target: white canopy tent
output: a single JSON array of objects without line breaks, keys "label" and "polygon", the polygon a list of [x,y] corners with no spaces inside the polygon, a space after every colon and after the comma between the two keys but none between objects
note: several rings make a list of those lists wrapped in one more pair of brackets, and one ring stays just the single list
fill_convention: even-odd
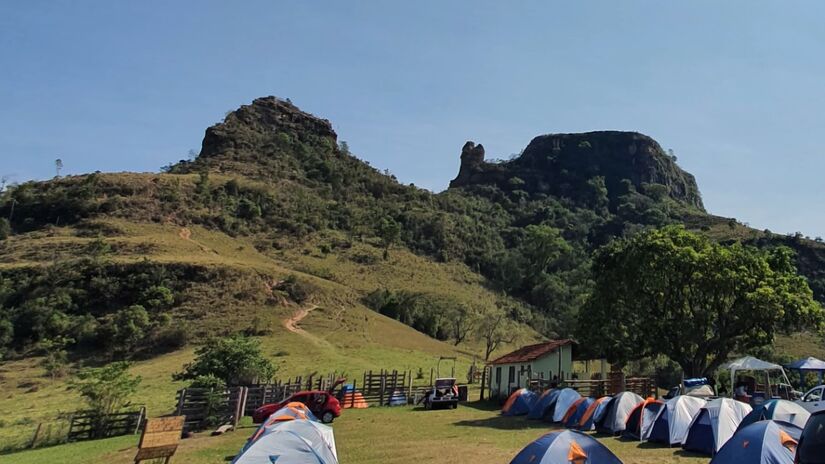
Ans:
[{"label": "white canopy tent", "polygon": [[[731,383],[735,382],[737,371],[764,371],[766,379],[768,391],[770,391],[770,378],[769,373],[776,370],[781,376],[781,381],[786,385],[790,386],[790,382],[782,366],[778,364],[767,362],[751,356],[747,356],[730,362],[722,366],[722,369],[726,369],[730,370]],[[769,397],[765,399],[771,399]]]}]

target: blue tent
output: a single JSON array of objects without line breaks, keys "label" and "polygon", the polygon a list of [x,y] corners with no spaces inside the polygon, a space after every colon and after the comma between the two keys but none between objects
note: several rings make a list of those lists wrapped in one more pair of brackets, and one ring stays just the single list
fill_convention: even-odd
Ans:
[{"label": "blue tent", "polygon": [[533,405],[527,415],[528,419],[541,419],[548,415],[552,415],[552,409],[561,391],[560,389],[549,389],[544,392]]},{"label": "blue tent", "polygon": [[582,397],[577,391],[571,388],[565,388],[561,390],[555,403],[551,408],[552,412],[552,422],[557,423],[563,422],[564,419],[568,411],[573,404]]},{"label": "blue tent", "polygon": [[581,399],[578,404],[574,413],[568,417],[567,421],[563,425],[567,428],[577,428],[582,417],[587,409],[596,401],[595,398],[590,397],[586,397]]},{"label": "blue tent", "polygon": [[528,413],[533,405],[538,399],[536,394],[528,389],[523,388],[514,392],[508,399],[502,409],[502,415],[511,416],[524,415]]},{"label": "blue tent", "polygon": [[751,424],[737,432],[718,452],[711,461],[711,464],[793,464],[798,437],[795,438],[787,432],[787,428],[797,429],[800,434],[802,430],[790,424],[783,424],[773,421],[765,420]]},{"label": "blue tent", "polygon": [[749,425],[762,420],[770,420],[781,421],[793,424],[800,428],[804,428],[810,416],[810,412],[798,404],[788,400],[774,399],[766,402],[761,405],[754,408],[741,422],[738,429],[742,429]]},{"label": "blue tent", "polygon": [[687,450],[713,455],[734,435],[739,424],[752,409],[750,405],[728,398],[719,398],[709,402],[702,407],[691,423],[682,447]]},{"label": "blue tent", "polygon": [[514,457],[510,464],[568,464],[572,462],[578,464],[623,464],[606,446],[590,436],[577,431],[566,430],[551,432],[532,442]]},{"label": "blue tent", "polygon": [[580,430],[589,431],[595,429],[595,422],[599,420],[603,417],[610,403],[614,399],[610,396],[605,396],[595,400],[581,417],[577,428]]}]

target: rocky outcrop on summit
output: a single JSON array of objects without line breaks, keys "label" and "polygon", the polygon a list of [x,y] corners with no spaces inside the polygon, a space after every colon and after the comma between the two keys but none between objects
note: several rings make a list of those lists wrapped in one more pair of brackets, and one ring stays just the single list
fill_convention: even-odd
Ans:
[{"label": "rocky outcrop on summit", "polygon": [[611,201],[621,194],[623,181],[627,179],[639,190],[646,184],[660,184],[666,186],[669,197],[704,211],[700,193],[694,177],[680,168],[672,158],[668,156],[657,142],[648,136],[636,132],[602,131],[576,134],[549,134],[534,138],[519,157],[506,162],[496,163],[484,162],[484,147],[467,141],[462,151],[460,172],[450,184],[450,188],[470,187],[477,185],[493,185],[503,190],[520,190],[575,199],[590,179],[603,175]]},{"label": "rocky outcrop on summit", "polygon": [[299,174],[307,166],[300,166],[307,160],[299,159],[301,153],[334,157],[342,156],[337,147],[337,137],[330,122],[303,111],[287,100],[271,96],[260,98],[227,114],[224,121],[209,127],[206,131],[198,157],[192,162],[182,161],[170,169],[174,173],[194,172],[206,168],[213,171],[259,177],[288,179]]}]

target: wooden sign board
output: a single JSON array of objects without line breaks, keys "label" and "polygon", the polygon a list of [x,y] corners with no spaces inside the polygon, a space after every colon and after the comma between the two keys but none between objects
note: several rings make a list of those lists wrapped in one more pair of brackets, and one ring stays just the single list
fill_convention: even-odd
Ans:
[{"label": "wooden sign board", "polygon": [[170,417],[154,418],[146,421],[139,445],[139,449],[135,459],[135,463],[147,460],[160,459],[165,458],[167,463],[176,450],[181,438],[185,416],[174,416]]}]

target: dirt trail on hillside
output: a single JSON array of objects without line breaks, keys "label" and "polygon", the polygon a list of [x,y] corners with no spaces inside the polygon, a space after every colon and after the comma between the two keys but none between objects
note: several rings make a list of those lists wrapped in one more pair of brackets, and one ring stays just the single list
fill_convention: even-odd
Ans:
[{"label": "dirt trail on hillside", "polygon": [[178,234],[180,238],[184,240],[189,241],[195,244],[204,252],[210,252],[215,254],[219,254],[214,250],[212,250],[204,245],[196,241],[191,238],[192,234],[190,229],[186,227],[180,229]]},{"label": "dirt trail on hillside", "polygon": [[309,306],[301,308],[294,313],[290,318],[284,320],[284,327],[291,332],[304,335],[309,335],[306,331],[299,327],[299,323],[314,310],[319,307],[316,305],[309,305]]}]

